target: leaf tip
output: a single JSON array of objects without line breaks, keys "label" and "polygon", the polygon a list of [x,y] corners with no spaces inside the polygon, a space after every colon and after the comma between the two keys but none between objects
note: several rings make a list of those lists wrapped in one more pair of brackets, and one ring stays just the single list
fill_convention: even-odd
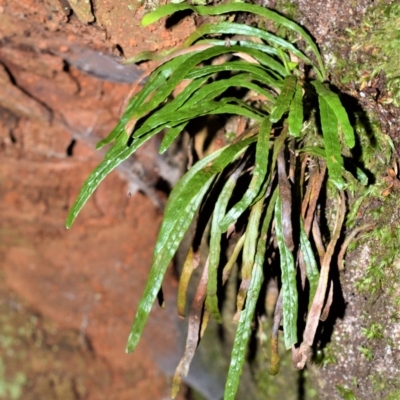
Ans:
[{"label": "leaf tip", "polygon": [[138,343],[138,339],[136,334],[135,336],[133,329],[132,329],[129,335],[126,348],[126,353],[129,354],[133,352],[136,348]]},{"label": "leaf tip", "polygon": [[125,352],[128,354],[132,353],[135,349],[135,348],[134,344],[131,343],[129,339],[128,338],[128,343],[126,347]]},{"label": "leaf tip", "polygon": [[71,211],[70,214],[69,214],[65,223],[65,225],[66,229],[70,229],[75,219],[75,217],[72,213]]}]

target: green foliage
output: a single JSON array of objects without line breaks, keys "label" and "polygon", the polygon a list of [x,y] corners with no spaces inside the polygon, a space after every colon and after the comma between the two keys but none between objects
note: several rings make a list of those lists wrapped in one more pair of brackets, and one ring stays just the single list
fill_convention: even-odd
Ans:
[{"label": "green foliage", "polygon": [[370,340],[375,339],[382,339],[383,337],[383,328],[381,324],[377,323],[371,323],[368,328],[363,328],[361,329],[363,334],[366,338]]},{"label": "green foliage", "polygon": [[[371,253],[368,265],[362,275],[355,284],[356,289],[360,292],[366,294],[376,294],[385,288],[386,291],[393,289],[394,285],[399,281],[399,272],[393,268],[394,261],[398,258],[398,245],[400,238],[400,228],[390,219],[394,216],[390,213],[386,213],[383,215],[379,215],[381,225],[372,231],[365,234],[363,240],[368,240],[371,244]],[[387,206],[390,210],[398,201],[394,195],[392,198],[386,198]],[[396,205],[393,209],[397,209]]]},{"label": "green foliage", "polygon": [[[385,4],[373,10],[370,17],[369,26],[371,30],[370,34],[367,40],[367,45],[372,46],[374,55],[379,59],[379,63],[372,73],[371,79],[383,72],[386,74],[387,82],[387,87],[393,97],[385,99],[385,103],[393,101],[396,106],[400,106],[400,66],[399,68],[400,58],[398,50],[400,43],[400,4],[395,2],[390,5]],[[376,25],[379,21],[379,26]]]},{"label": "green foliage", "polygon": [[0,399],[7,399],[16,400],[21,398],[24,385],[26,384],[26,377],[24,373],[20,372],[16,373],[16,374],[12,380],[6,379],[5,374],[5,369],[4,364],[2,358],[0,358]]},{"label": "green foliage", "polygon": [[336,388],[337,391],[342,398],[344,400],[357,400],[357,398],[354,394],[352,390],[339,385],[337,385]]},{"label": "green foliage", "polygon": [[373,360],[373,353],[371,349],[367,347],[363,346],[358,346],[357,348],[366,360],[370,362],[371,361]]},{"label": "green foliage", "polygon": [[379,96],[379,103],[400,105],[400,55],[398,51],[400,44],[400,5],[397,1],[390,4],[385,0],[374,1],[374,6],[369,7],[361,23],[354,29],[347,29],[347,34],[343,39],[343,47],[352,48],[347,57],[342,54],[337,56],[336,66],[344,72],[341,78],[342,84],[352,81],[358,85],[361,91],[365,91],[368,97],[368,89],[375,87],[377,80],[383,81],[387,90]]},{"label": "green foliage", "polygon": [[[199,338],[206,326],[209,315],[221,322],[219,296],[241,250],[240,285],[237,296],[237,328],[224,399],[234,399],[237,390],[256,308],[266,269],[273,269],[266,257],[267,252],[279,266],[281,299],[276,308],[273,336],[277,338],[279,325],[283,325],[285,347],[292,350],[299,360],[298,367],[303,367],[308,357],[323,308],[329,281],[329,269],[346,211],[344,193],[350,173],[344,169],[343,153],[349,154],[355,143],[353,128],[338,96],[323,82],[325,74],[321,56],[315,44],[303,28],[273,11],[252,4],[234,3],[209,7],[180,3],[166,5],[145,16],[143,26],[176,12],[189,9],[200,15],[222,17],[217,23],[201,25],[185,42],[183,47],[170,53],[160,61],[139,93],[132,97],[116,127],[97,147],[113,143],[103,161],[88,178],[70,212],[66,225],[70,227],[85,203],[103,179],[150,138],[164,131],[160,152],[164,152],[185,129],[189,121],[215,114],[241,116],[246,122],[246,129],[236,132],[236,137],[192,166],[171,192],[156,244],[150,274],[128,339],[127,352],[133,351],[138,344],[152,306],[160,290],[164,275],[186,232],[198,214],[197,234],[209,240],[209,253],[189,316],[189,331],[185,353],[174,377],[174,394],[187,372]],[[317,202],[321,191],[327,191],[327,184],[337,207],[335,227],[325,249],[316,217]],[[307,45],[310,55],[274,32],[234,22],[236,14],[241,12],[250,13],[283,27]],[[184,314],[185,296],[197,248],[192,246],[185,264],[179,301],[179,313]],[[221,263],[223,248],[222,239],[232,240],[232,231],[241,236],[225,267]],[[301,325],[305,325],[305,333],[298,332],[299,302],[305,303],[310,311]],[[305,116],[319,120],[312,135],[303,127]],[[210,207],[213,211],[211,221],[204,220]],[[202,228],[208,221],[211,225],[210,234]],[[171,96],[184,81],[183,87],[177,95]],[[314,255],[315,247],[320,254]]]}]

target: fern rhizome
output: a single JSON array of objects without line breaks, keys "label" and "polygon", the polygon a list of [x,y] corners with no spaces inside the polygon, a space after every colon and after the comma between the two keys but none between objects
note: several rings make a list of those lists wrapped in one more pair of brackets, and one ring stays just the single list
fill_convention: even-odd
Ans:
[{"label": "fern rhizome", "polygon": [[[219,297],[234,268],[239,268],[240,285],[237,294],[236,316],[237,327],[225,391],[225,399],[233,399],[237,391],[256,308],[265,276],[271,276],[270,269],[278,270],[279,296],[276,303],[271,338],[271,374],[279,371],[278,332],[282,325],[285,348],[291,349],[295,368],[303,368],[311,353],[310,348],[315,344],[317,327],[329,314],[334,286],[330,280],[330,269],[339,267],[334,258],[346,213],[346,187],[357,180],[364,184],[366,177],[360,169],[354,168],[355,177],[345,169],[344,156],[350,157],[355,138],[348,116],[338,97],[325,82],[325,72],[321,56],[313,40],[302,27],[273,11],[252,4],[236,3],[214,6],[193,6],[183,3],[166,5],[145,16],[142,24],[147,25],[178,11],[189,10],[204,16],[215,16],[212,23],[205,23],[186,39],[183,47],[175,50],[158,63],[141,90],[131,98],[119,122],[110,135],[99,143],[98,147],[113,143],[103,160],[86,181],[68,217],[67,227],[71,226],[80,210],[102,180],[150,138],[163,132],[160,153],[165,152],[192,120],[214,114],[239,116],[241,123],[226,145],[194,163],[173,189],[169,197],[155,249],[150,273],[128,340],[127,351],[132,352],[137,346],[153,304],[160,290],[165,273],[189,227],[196,225],[194,237],[207,237],[209,255],[203,265],[198,265],[198,239],[192,241],[181,276],[178,297],[178,313],[185,315],[186,293],[193,270],[198,267],[202,272],[189,313],[189,326],[186,349],[175,375],[173,385],[173,396],[177,393],[181,380],[187,373],[197,345],[210,317],[221,323]],[[317,209],[321,197],[328,198],[334,212],[322,219]],[[238,12],[257,16],[258,26],[234,22]],[[265,26],[279,28],[290,40],[268,31]],[[226,243],[231,241],[232,252],[226,255]],[[182,83],[180,93],[173,92]]]}]

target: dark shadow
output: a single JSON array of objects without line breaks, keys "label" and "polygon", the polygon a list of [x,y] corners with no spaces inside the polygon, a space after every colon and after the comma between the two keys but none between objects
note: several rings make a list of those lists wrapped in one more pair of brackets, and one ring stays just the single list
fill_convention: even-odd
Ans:
[{"label": "dark shadow", "polygon": [[13,132],[12,131],[11,129],[9,132],[9,137],[11,141],[13,144],[17,143],[17,140]]},{"label": "dark shadow", "polygon": [[158,302],[160,307],[164,307],[164,296],[162,286],[158,292],[157,297]]},{"label": "dark shadow", "polygon": [[[332,303],[327,320],[319,324],[315,337],[318,338],[318,343],[315,344],[314,349],[314,359],[318,349],[324,349],[331,340],[335,325],[338,319],[342,319],[344,318],[347,305],[344,298],[341,284],[340,279],[340,275],[336,264],[333,262],[331,267],[329,279],[333,284],[333,298]],[[337,260],[337,253],[333,256],[333,260]],[[329,291],[327,289],[327,297]]]},{"label": "dark shadow", "polygon": [[306,400],[305,393],[306,378],[305,377],[305,371],[304,369],[298,371],[297,380],[298,391],[298,395],[297,399],[300,400]]},{"label": "dark shadow", "polygon": [[165,27],[166,29],[170,29],[174,26],[181,22],[184,18],[192,14],[194,12],[191,10],[182,10],[184,11],[180,11],[176,12],[167,18],[165,25]]},{"label": "dark shadow", "polygon": [[155,188],[156,190],[161,192],[167,195],[169,195],[172,189],[170,185],[166,180],[159,176],[158,175],[157,183],[156,181]]},{"label": "dark shadow", "polygon": [[74,139],[73,138],[67,147],[66,152],[67,157],[72,157],[73,155],[74,148],[76,144],[76,140]]}]

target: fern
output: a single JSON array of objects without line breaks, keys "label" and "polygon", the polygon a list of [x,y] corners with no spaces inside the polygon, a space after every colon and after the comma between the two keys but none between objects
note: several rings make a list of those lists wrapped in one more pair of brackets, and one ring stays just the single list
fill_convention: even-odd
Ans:
[{"label": "fern", "polygon": [[[210,253],[198,288],[199,300],[192,305],[188,321],[204,309],[204,314],[221,321],[218,305],[218,289],[228,278],[239,252],[242,251],[241,282],[237,297],[237,315],[238,325],[224,399],[234,399],[237,390],[253,319],[266,267],[271,268],[265,260],[265,255],[275,244],[269,237],[276,237],[280,262],[282,310],[277,306],[275,320],[282,322],[286,349],[292,349],[298,369],[305,365],[323,309],[329,283],[328,278],[331,261],[346,210],[343,191],[349,176],[344,169],[343,153],[349,154],[355,142],[353,129],[338,96],[324,83],[325,71],[317,46],[303,28],[273,11],[252,4],[236,3],[214,6],[193,6],[183,3],[163,6],[144,17],[143,24],[147,25],[175,12],[189,9],[200,15],[231,15],[246,12],[285,27],[305,43],[310,53],[303,51],[287,40],[263,29],[224,20],[214,24],[204,24],[186,40],[183,47],[173,51],[160,61],[139,93],[132,97],[116,127],[97,147],[113,143],[102,162],[89,176],[69,213],[67,224],[68,229],[92,193],[105,177],[153,136],[165,132],[160,151],[164,152],[183,131],[188,123],[199,117],[216,114],[241,116],[247,120],[247,129],[226,145],[193,165],[173,189],[169,198],[155,248],[150,274],[129,336],[127,351],[132,352],[138,344],[151,309],[161,287],[165,272],[201,205],[205,204],[210,193],[217,197],[213,212],[209,245]],[[334,233],[326,248],[319,236],[318,222],[315,216],[319,193],[328,185],[337,199],[338,209]],[[186,350],[175,376],[173,394],[177,392],[181,379],[187,372],[200,335],[206,324],[206,319],[190,326]],[[221,238],[235,230],[237,221],[243,215],[247,221],[243,235],[225,267],[221,265]],[[180,314],[185,312],[185,296],[193,264],[193,251],[191,247],[183,270],[178,298]],[[230,88],[250,90],[258,100],[252,101],[227,95]],[[321,121],[317,136],[305,127],[305,116]],[[299,325],[298,304],[300,300],[308,304],[309,314]],[[189,83],[177,96],[171,99],[174,90],[183,80]],[[247,177],[247,188],[235,187],[239,177]],[[222,55],[226,58],[222,64],[211,62]],[[233,192],[242,197],[232,205]],[[305,326],[304,332],[297,332],[298,326]],[[319,257],[314,255],[313,248],[319,249]],[[279,358],[272,349],[274,360]],[[328,180],[324,175],[327,166]]]}]

